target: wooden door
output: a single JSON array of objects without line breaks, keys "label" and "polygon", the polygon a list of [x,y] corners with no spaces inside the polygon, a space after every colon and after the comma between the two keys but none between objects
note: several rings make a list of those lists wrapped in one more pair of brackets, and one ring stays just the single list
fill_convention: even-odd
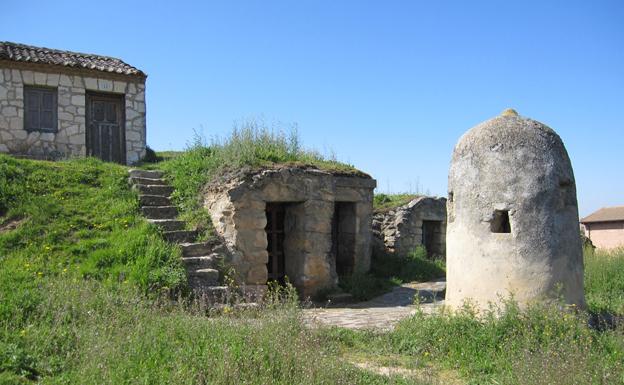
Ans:
[{"label": "wooden door", "polygon": [[284,239],[284,230],[285,204],[281,203],[267,203],[266,208],[266,215],[267,219],[266,230],[268,244],[267,248],[268,254],[267,272],[269,281],[276,281],[283,283],[285,275]]},{"label": "wooden door", "polygon": [[125,143],[125,121],[123,105],[123,96],[117,96],[94,94],[88,94],[86,99],[87,101],[86,111],[87,131],[87,155],[96,157],[105,161],[109,161],[126,164]]}]

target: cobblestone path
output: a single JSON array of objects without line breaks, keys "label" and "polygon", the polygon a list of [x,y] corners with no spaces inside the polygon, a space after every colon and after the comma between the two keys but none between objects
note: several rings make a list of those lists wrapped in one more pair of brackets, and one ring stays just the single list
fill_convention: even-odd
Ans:
[{"label": "cobblestone path", "polygon": [[304,310],[304,318],[307,324],[311,326],[323,325],[343,327],[353,329],[391,330],[398,321],[415,313],[418,307],[414,303],[414,298],[417,294],[420,299],[419,307],[426,313],[431,313],[444,304],[444,293],[447,283],[443,280],[420,283],[409,283],[396,287],[390,292],[368,301],[351,304],[312,308]]}]

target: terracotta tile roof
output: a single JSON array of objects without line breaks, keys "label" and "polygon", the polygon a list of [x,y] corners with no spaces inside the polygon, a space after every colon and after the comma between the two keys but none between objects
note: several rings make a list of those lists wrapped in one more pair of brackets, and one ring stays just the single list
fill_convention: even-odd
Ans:
[{"label": "terracotta tile roof", "polygon": [[9,42],[0,41],[0,60],[8,60],[18,62],[36,63],[86,69],[120,74],[141,76],[145,78],[146,74],[134,67],[129,65],[121,60],[116,58],[91,54],[79,53],[26,45]]},{"label": "terracotta tile roof", "polygon": [[581,219],[581,223],[603,222],[620,221],[624,221],[624,206],[617,206],[611,207],[602,208],[586,217]]}]

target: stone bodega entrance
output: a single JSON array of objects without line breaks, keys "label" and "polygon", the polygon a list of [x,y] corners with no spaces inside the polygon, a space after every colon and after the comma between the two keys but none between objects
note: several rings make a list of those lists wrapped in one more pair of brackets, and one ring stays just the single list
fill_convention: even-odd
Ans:
[{"label": "stone bodega entrance", "polygon": [[335,259],[335,266],[336,272],[339,278],[353,274],[355,262],[355,250],[356,222],[355,203],[351,202],[335,202],[334,209],[334,214],[332,222],[332,254]]},{"label": "stone bodega entrance", "polygon": [[355,271],[368,271],[370,266],[371,244],[372,201],[375,181],[362,173],[351,176],[338,175],[322,170],[297,167],[281,167],[252,172],[210,187],[205,196],[205,206],[209,210],[217,234],[223,238],[230,254],[225,264],[233,269],[239,283],[247,286],[264,285],[271,281],[284,282],[287,277],[302,297],[313,296],[320,290],[336,286],[340,276],[350,275]]},{"label": "stone bodega entrance", "polygon": [[444,242],[445,232],[443,229],[443,221],[423,220],[422,225],[422,244],[425,248],[429,257],[438,257],[442,256],[444,251],[442,246]]}]

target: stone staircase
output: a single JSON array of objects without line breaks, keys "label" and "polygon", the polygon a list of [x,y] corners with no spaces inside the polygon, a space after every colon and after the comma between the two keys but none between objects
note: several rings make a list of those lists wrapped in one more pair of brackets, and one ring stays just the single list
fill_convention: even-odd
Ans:
[{"label": "stone staircase", "polygon": [[169,198],[174,189],[163,178],[163,173],[158,171],[131,169],[129,173],[129,182],[139,194],[139,202],[142,214],[151,223],[159,227],[165,240],[179,245],[182,251],[182,260],[187,272],[189,286],[195,297],[210,303],[222,303],[227,301],[229,294],[228,287],[219,284],[220,273],[218,267],[226,254],[225,248],[219,241],[195,242],[198,233],[193,230],[186,230],[186,222],[177,219],[178,211]]}]

